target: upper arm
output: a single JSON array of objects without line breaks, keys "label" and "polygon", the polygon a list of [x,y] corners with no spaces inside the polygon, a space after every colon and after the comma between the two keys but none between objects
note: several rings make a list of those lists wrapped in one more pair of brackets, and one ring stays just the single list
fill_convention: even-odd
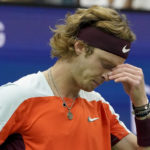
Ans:
[{"label": "upper arm", "polygon": [[134,134],[130,133],[126,136],[116,144],[112,147],[112,150],[137,150],[138,149],[137,140],[136,136]]}]

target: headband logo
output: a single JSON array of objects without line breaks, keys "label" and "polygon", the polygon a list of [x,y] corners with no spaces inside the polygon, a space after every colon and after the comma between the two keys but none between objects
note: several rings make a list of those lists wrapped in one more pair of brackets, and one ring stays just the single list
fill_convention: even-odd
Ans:
[{"label": "headband logo", "polygon": [[130,51],[131,50],[126,48],[127,45],[125,45],[122,50],[123,53],[126,53]]},{"label": "headband logo", "polygon": [[128,41],[124,39],[122,39],[114,35],[104,31],[99,27],[87,26],[88,27],[81,28],[78,33],[77,36],[78,39],[83,41],[87,44],[96,48],[98,48],[111,53],[119,56],[126,59],[128,56],[128,52],[130,51],[130,47],[131,43]]}]

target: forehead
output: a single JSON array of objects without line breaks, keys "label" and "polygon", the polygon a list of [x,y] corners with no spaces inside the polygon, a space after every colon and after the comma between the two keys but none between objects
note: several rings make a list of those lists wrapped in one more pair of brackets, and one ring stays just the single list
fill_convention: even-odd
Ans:
[{"label": "forehead", "polygon": [[115,66],[120,65],[118,64],[123,64],[125,61],[125,59],[121,57],[111,53],[105,51],[97,48],[95,48],[94,51],[95,55],[99,57],[100,59],[112,64]]}]

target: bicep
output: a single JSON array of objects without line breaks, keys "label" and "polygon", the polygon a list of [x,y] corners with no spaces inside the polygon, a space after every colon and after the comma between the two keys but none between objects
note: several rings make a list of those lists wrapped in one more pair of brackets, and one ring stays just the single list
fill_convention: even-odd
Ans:
[{"label": "bicep", "polygon": [[137,150],[138,149],[137,140],[136,136],[134,134],[130,133],[126,136],[116,144],[112,147],[112,150]]}]

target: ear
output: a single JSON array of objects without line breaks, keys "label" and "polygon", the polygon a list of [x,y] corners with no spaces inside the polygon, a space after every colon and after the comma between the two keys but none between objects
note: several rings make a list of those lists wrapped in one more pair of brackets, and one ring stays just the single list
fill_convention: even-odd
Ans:
[{"label": "ear", "polygon": [[78,56],[79,55],[85,51],[85,47],[84,46],[80,41],[76,41],[74,45],[75,52]]}]

